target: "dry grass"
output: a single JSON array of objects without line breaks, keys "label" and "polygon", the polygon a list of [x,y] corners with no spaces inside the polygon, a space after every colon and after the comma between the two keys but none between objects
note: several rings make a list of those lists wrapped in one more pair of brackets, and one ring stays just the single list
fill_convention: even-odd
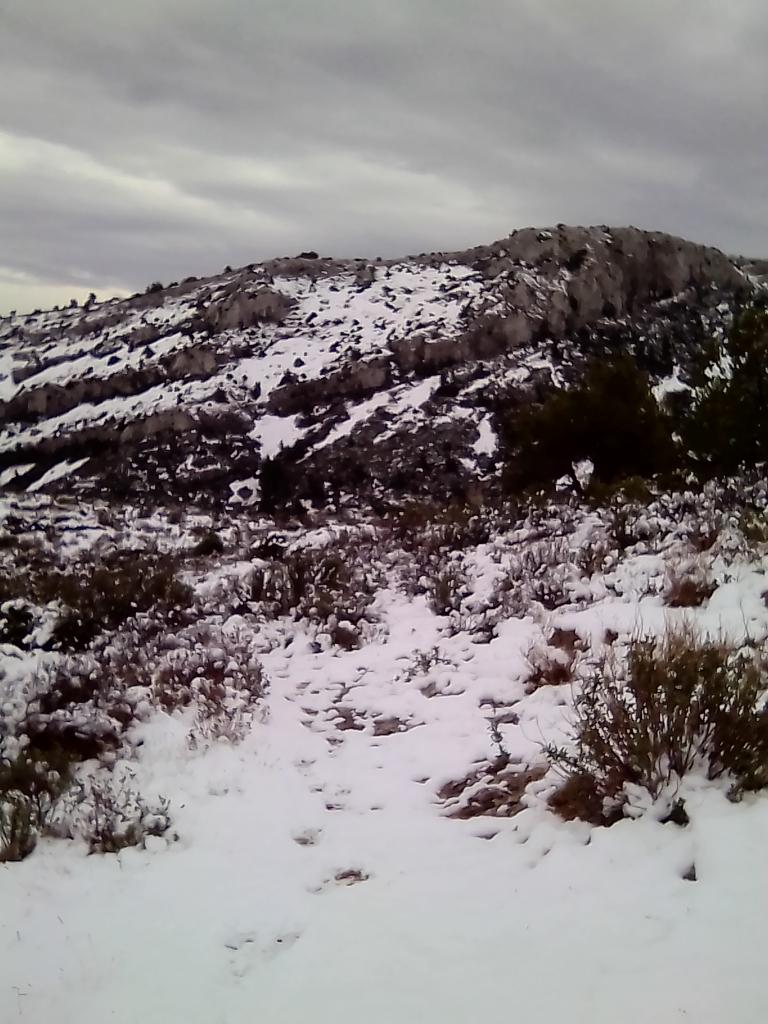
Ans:
[{"label": "dry grass", "polygon": [[696,566],[683,571],[670,570],[668,574],[664,594],[665,603],[672,608],[683,608],[700,607],[710,598],[717,588],[716,584],[702,567]]},{"label": "dry grass", "polygon": [[574,677],[574,669],[577,659],[576,644],[572,646],[553,646],[533,645],[528,651],[526,657],[530,668],[530,672],[526,681],[526,693],[530,694],[543,687],[564,685],[572,682]]}]

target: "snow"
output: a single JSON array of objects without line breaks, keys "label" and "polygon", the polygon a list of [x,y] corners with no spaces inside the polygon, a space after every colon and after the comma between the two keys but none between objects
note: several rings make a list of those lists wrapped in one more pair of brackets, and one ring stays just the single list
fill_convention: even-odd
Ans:
[{"label": "snow", "polygon": [[[545,628],[572,627],[598,647],[607,627],[627,636],[661,632],[669,621],[690,618],[714,636],[765,638],[765,558],[732,559],[714,551],[710,567],[721,585],[701,609],[666,609],[651,585],[664,577],[666,554],[630,552],[622,564],[591,583],[593,594],[583,605],[503,620],[489,644],[431,612],[425,600],[385,587],[375,598],[376,629],[362,649],[349,651],[319,644],[301,622],[267,623],[254,639],[270,682],[265,715],[242,743],[189,750],[186,718],[157,713],[135,730],[141,757],[131,764],[143,793],[170,798],[173,835],[118,854],[89,856],[78,843],[46,839],[26,862],[0,866],[0,988],[6,995],[3,1020],[46,1021],[55,1015],[82,1024],[261,1022],[474,1024],[510,1014],[516,1019],[596,1024],[674,1022],[758,1024],[766,1012],[763,971],[768,895],[765,877],[768,799],[757,794],[732,805],[719,787],[693,774],[682,786],[691,826],[662,825],[651,812],[604,829],[557,819],[543,803],[551,778],[532,785],[525,809],[513,817],[449,818],[436,793],[492,755],[488,726],[494,710],[514,707],[520,722],[499,727],[511,758],[540,765],[543,741],[559,741],[567,730],[569,686],[523,692],[532,646]],[[468,555],[472,607],[481,606],[517,551],[530,542],[523,531],[481,546]],[[376,721],[398,719],[403,730],[377,736]],[[583,523],[584,536],[598,522],[592,513]],[[342,730],[343,714],[361,727]],[[696,882],[684,878],[695,864]]]},{"label": "snow", "polygon": [[238,505],[243,506],[254,505],[258,503],[260,496],[260,481],[254,477],[249,477],[234,482],[229,485],[231,495],[229,501],[230,505]]},{"label": "snow", "polygon": [[316,449],[329,446],[350,435],[359,424],[365,422],[378,410],[386,407],[392,398],[392,392],[383,391],[370,398],[354,405],[350,404],[347,410],[347,418],[331,430],[326,438],[316,445]]},{"label": "snow", "polygon": [[[145,343],[133,349],[118,349],[98,359],[90,352],[50,364],[40,371],[24,380],[19,386],[18,391],[31,390],[46,384],[65,381],[73,381],[87,377],[108,380],[110,376],[116,375],[128,369],[151,366],[173,352],[180,352],[195,345],[194,341],[179,334],[171,334],[150,343]],[[148,348],[152,355],[147,355]]]},{"label": "snow", "polygon": [[13,380],[12,376],[12,372],[17,363],[12,352],[2,352],[0,355],[0,401],[8,401],[12,396],[16,389],[16,385]]},{"label": "snow", "polygon": [[4,470],[0,471],[0,487],[5,487],[15,479],[25,474],[30,470],[34,468],[34,463],[19,464],[9,467]]},{"label": "snow", "polygon": [[460,332],[462,312],[467,303],[480,293],[481,281],[468,268],[446,265],[436,268],[403,265],[376,270],[371,285],[361,291],[352,272],[313,282],[306,279],[275,278],[274,287],[299,301],[278,330],[265,337],[265,346],[258,354],[241,360],[237,368],[251,386],[258,384],[264,399],[277,386],[286,372],[295,373],[301,380],[313,380],[343,364],[352,352],[361,358],[387,353],[393,340],[408,337],[417,331],[439,330],[441,338],[455,336]]},{"label": "snow", "polygon": [[50,483],[64,478],[83,466],[89,461],[89,456],[84,458],[73,460],[65,460],[53,466],[38,479],[32,483],[26,488],[27,492],[33,492],[38,490]]},{"label": "snow", "polygon": [[478,425],[478,437],[473,446],[473,448],[476,454],[490,456],[495,454],[498,444],[498,439],[493,428],[492,420],[490,416],[483,416]]},{"label": "snow", "polygon": [[682,380],[679,375],[680,371],[680,367],[676,365],[672,374],[660,380],[652,389],[653,394],[658,402],[662,402],[665,396],[692,390],[689,385]]},{"label": "snow", "polygon": [[273,458],[281,449],[290,447],[303,436],[303,431],[297,425],[298,416],[281,417],[265,413],[258,421],[249,436],[260,442],[262,458]]},{"label": "snow", "polygon": [[0,452],[9,452],[38,443],[43,439],[101,425],[122,425],[180,407],[183,399],[194,404],[209,400],[224,385],[228,383],[223,376],[213,376],[206,379],[178,382],[164,382],[133,395],[108,399],[98,402],[84,402],[62,414],[51,417],[32,427],[8,428],[0,436]]}]

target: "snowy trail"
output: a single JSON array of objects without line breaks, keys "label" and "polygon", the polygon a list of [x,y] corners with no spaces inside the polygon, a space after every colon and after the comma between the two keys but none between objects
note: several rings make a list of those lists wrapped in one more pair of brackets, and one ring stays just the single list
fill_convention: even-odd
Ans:
[{"label": "snowy trail", "polygon": [[[239,746],[217,745],[204,753],[187,750],[185,722],[158,715],[145,727],[139,781],[172,798],[179,841],[88,859],[78,846],[46,841],[22,864],[0,866],[0,1021],[43,1021],[56,1014],[80,1022],[227,1024],[244,1021],[390,1024],[394,1021],[469,1024],[504,1015],[588,1022],[684,1021],[758,1023],[768,1007],[762,979],[764,921],[768,910],[768,802],[756,797],[734,807],[716,791],[692,785],[686,795],[693,825],[684,830],[646,818],[603,829],[561,822],[536,803],[513,818],[448,819],[435,799],[441,783],[464,776],[474,761],[489,756],[486,700],[511,703],[522,694],[515,667],[527,642],[525,622],[511,622],[491,644],[475,645],[464,635],[446,638],[422,603],[389,599],[386,634],[357,651],[314,651],[304,633],[263,657],[270,680],[269,717]],[[513,756],[535,754],[538,738],[521,703],[521,723],[504,729]],[[438,645],[444,660],[420,677],[404,672],[415,653]],[[558,715],[557,697],[536,697],[536,715]],[[695,863],[697,882],[682,878]]]}]

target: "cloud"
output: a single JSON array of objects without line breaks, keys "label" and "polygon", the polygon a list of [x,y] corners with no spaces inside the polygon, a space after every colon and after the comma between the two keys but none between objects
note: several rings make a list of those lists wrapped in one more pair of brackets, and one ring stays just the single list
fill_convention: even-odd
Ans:
[{"label": "cloud", "polygon": [[734,251],[768,254],[768,194],[763,186],[767,158],[768,10],[762,0],[644,0],[547,0],[417,0],[323,0],[131,0],[38,0],[32,5],[0,0],[0,88],[9,101],[0,105],[0,223],[4,224],[0,307],[24,304],[29,287],[66,301],[72,288],[133,290],[154,279],[168,280],[310,247],[340,254],[391,255],[487,242],[527,223],[630,223],[672,231]]}]

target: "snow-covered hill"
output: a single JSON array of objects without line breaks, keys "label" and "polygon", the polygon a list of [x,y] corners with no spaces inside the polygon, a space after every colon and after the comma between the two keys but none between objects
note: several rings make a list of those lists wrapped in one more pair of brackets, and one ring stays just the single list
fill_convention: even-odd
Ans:
[{"label": "snow-covered hill", "polygon": [[[130,299],[0,320],[0,481],[16,489],[71,489],[61,480],[75,476],[79,492],[144,497],[148,494],[239,503],[257,500],[262,462],[283,449],[304,477],[338,492],[381,492],[392,488],[450,493],[473,486],[493,465],[494,439],[490,410],[506,389],[562,380],[590,352],[629,349],[659,380],[686,366],[689,353],[717,334],[752,286],[752,278],[721,253],[665,235],[629,229],[561,228],[519,231],[500,242],[459,253],[431,254],[396,262],[341,261],[311,258],[282,259],[147,292]],[[427,470],[413,460],[428,449]]]},{"label": "snow-covered hill", "polygon": [[[475,1024],[502,1016],[591,1024],[761,1023],[768,1007],[761,975],[767,930],[768,762],[768,487],[760,465],[724,480],[682,461],[667,479],[629,469],[603,481],[587,459],[539,494],[501,493],[503,414],[577,382],[596,357],[628,352],[644,371],[641,396],[610,395],[612,410],[640,409],[642,425],[709,375],[745,382],[720,342],[759,283],[759,268],[669,236],[621,228],[524,230],[488,247],[379,262],[284,258],[118,300],[0,320],[0,1020],[210,1024],[328,1022]],[[583,743],[585,706],[601,709],[624,761],[592,760]],[[648,735],[674,741],[647,751]]]}]

